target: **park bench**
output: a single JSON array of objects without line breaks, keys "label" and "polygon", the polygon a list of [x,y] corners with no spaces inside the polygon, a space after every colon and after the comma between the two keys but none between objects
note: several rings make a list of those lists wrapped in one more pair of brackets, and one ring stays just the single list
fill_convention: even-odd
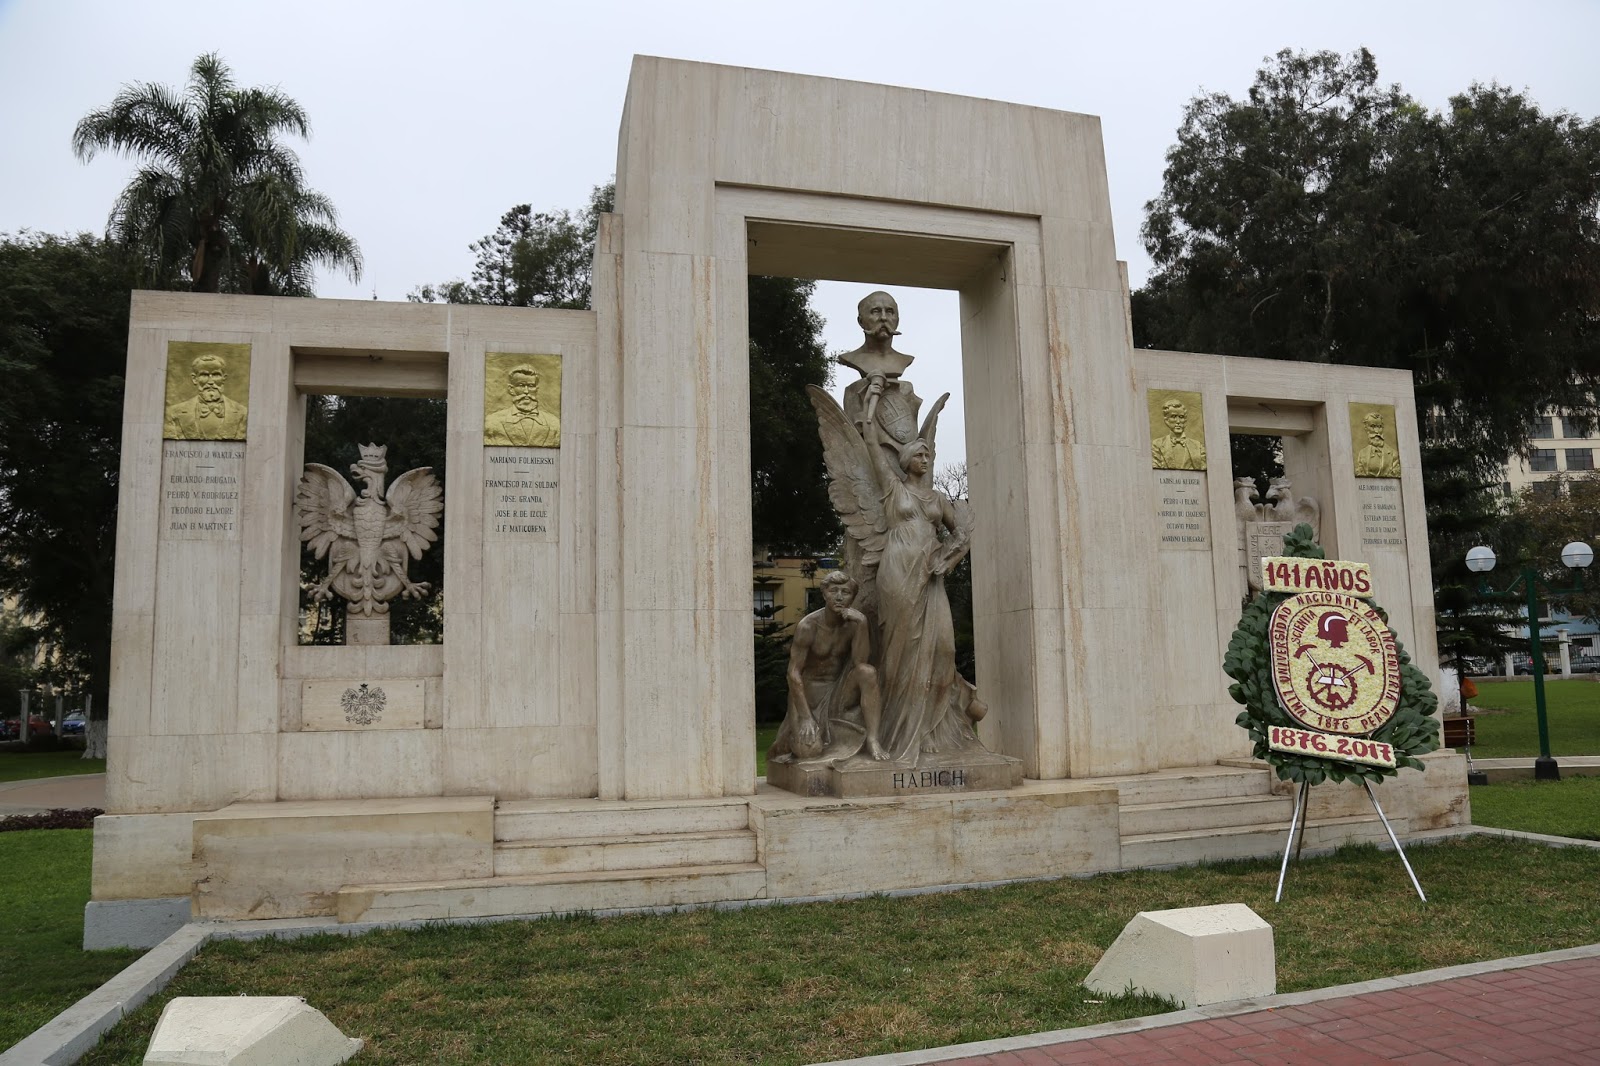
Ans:
[{"label": "park bench", "polygon": [[1447,747],[1458,749],[1471,746],[1475,741],[1475,723],[1473,718],[1464,715],[1443,717],[1443,744]]}]

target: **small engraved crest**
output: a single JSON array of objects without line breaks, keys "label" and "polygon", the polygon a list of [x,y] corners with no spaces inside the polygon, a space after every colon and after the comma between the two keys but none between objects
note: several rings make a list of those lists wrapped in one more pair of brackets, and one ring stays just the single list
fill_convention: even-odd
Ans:
[{"label": "small engraved crest", "polygon": [[380,720],[386,704],[386,695],[382,687],[370,687],[364,682],[358,687],[347,688],[341,696],[341,705],[347,722],[357,725],[370,725]]}]

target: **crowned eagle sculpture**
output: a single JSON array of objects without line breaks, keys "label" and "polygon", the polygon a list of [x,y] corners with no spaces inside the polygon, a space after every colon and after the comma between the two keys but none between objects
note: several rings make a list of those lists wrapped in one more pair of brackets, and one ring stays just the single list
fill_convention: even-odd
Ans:
[{"label": "crowned eagle sculpture", "polygon": [[329,466],[307,463],[294,500],[301,539],[318,560],[328,557],[328,575],[311,590],[312,598],[324,602],[336,594],[346,600],[346,643],[387,643],[389,602],[397,597],[423,598],[432,591],[428,583],[411,581],[407,568],[437,540],[444,493],[430,466],[414,469],[402,474],[386,488],[386,446],[359,445],[359,460],[350,467],[352,478],[365,484],[358,494],[350,482]]}]

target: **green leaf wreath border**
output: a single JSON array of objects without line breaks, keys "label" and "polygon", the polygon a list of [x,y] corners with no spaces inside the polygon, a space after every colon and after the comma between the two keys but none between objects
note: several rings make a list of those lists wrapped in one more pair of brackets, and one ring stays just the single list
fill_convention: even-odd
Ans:
[{"label": "green leaf wreath border", "polygon": [[[1261,592],[1247,605],[1231,638],[1224,662],[1224,671],[1234,680],[1228,694],[1245,708],[1235,722],[1250,733],[1254,757],[1273,765],[1280,779],[1310,784],[1359,778],[1375,782],[1397,775],[1400,767],[1425,768],[1419,757],[1440,747],[1440,726],[1433,714],[1439,703],[1425,674],[1416,667],[1396,637],[1401,676],[1399,704],[1395,714],[1371,738],[1391,745],[1396,753],[1396,768],[1373,767],[1322,756],[1270,750],[1267,737],[1271,726],[1304,728],[1281,706],[1273,683],[1268,635],[1271,614],[1288,594]],[[1309,525],[1301,524],[1284,537],[1284,556],[1319,560],[1326,558]],[[1371,605],[1387,624],[1388,614],[1373,600]]]}]

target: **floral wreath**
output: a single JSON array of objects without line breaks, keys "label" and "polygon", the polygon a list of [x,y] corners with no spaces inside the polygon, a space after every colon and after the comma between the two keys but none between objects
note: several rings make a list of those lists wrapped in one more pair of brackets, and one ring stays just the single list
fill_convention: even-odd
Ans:
[{"label": "floral wreath", "polygon": [[[1229,696],[1244,706],[1235,723],[1248,731],[1253,744],[1253,756],[1274,766],[1280,779],[1309,784],[1354,779],[1377,781],[1397,775],[1399,767],[1425,768],[1418,757],[1440,747],[1440,726],[1433,713],[1439,703],[1426,676],[1415,665],[1396,638],[1401,682],[1398,706],[1393,716],[1370,737],[1393,746],[1397,767],[1387,768],[1347,762],[1331,756],[1271,750],[1267,741],[1270,727],[1302,728],[1279,703],[1273,680],[1268,635],[1269,622],[1274,610],[1289,594],[1263,591],[1246,607],[1230,641],[1223,665],[1226,673],[1236,681],[1229,688]],[[1284,537],[1284,556],[1318,560],[1326,558],[1309,525],[1301,524]],[[1375,601],[1370,604],[1387,624],[1388,616]]]}]

